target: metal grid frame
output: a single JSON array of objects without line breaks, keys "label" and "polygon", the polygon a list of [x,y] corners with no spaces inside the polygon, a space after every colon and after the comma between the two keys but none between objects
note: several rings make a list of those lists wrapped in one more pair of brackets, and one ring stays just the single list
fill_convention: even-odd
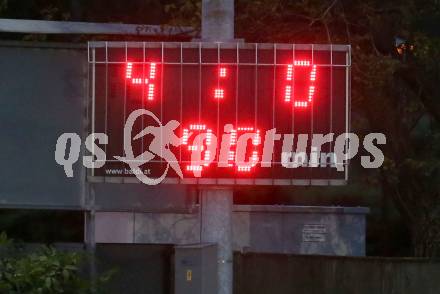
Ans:
[{"label": "metal grid frame", "polygon": [[[346,69],[345,130],[346,135],[350,132],[351,82],[350,76],[351,60],[351,46],[335,44],[288,44],[266,43],[196,42],[119,42],[96,41],[88,43],[88,48],[89,80],[89,103],[91,110],[88,116],[91,132],[95,133],[95,65],[106,64],[106,80],[105,99],[107,107],[108,95],[108,64],[123,64],[127,63],[128,48],[143,48],[143,61],[129,61],[134,64],[147,64],[145,57],[145,48],[161,49],[161,65],[181,65],[181,71],[183,65],[198,65],[200,70],[202,65],[232,65],[237,66],[241,65],[254,66],[274,66],[274,81],[277,66],[286,66],[290,63],[277,63],[277,50],[292,50],[292,55],[294,59],[296,50],[311,50],[312,63],[320,67],[342,67]],[[327,185],[345,185],[348,180],[348,171],[349,161],[346,161],[344,169],[345,179],[291,179],[261,178],[171,178],[166,177],[162,184],[191,184],[214,185],[314,185],[318,186]],[[112,176],[95,176],[93,168],[87,178],[89,182],[100,183],[104,182],[111,183],[140,183],[136,177]],[[125,61],[108,61],[108,48],[125,48]],[[164,48],[180,48],[180,62],[170,62],[164,61]],[[258,63],[258,49],[273,49],[274,53],[273,63]],[[217,49],[218,62],[202,62],[202,49]],[[255,49],[255,62],[240,62],[239,49]],[[183,58],[183,52],[186,48],[199,50],[199,62],[185,62]],[[222,49],[236,49],[236,62],[221,62],[220,53]],[[330,63],[313,63],[314,51],[330,51]],[[333,64],[333,52],[345,52],[346,59],[344,64]],[[105,48],[105,60],[96,60],[95,48]],[[313,110],[312,108],[311,123],[311,133],[313,133]],[[124,94],[124,111],[126,106],[126,94]],[[162,102],[159,110],[162,117]],[[163,78],[159,87],[163,88]],[[276,124],[273,117],[272,125]],[[238,96],[238,86],[235,94]],[[255,70],[256,78],[259,74]],[[333,123],[332,117],[329,124]],[[255,96],[259,95],[255,90]],[[275,97],[275,86],[273,96]],[[331,101],[333,95],[331,90]],[[236,113],[238,111],[236,102]],[[92,69],[90,75],[90,66]],[[182,99],[182,90],[180,99]],[[182,108],[180,112],[182,117]]]}]

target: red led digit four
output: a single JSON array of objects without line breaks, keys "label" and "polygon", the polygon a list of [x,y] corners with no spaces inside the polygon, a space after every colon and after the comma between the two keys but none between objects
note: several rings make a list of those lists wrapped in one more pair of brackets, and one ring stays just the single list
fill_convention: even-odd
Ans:
[{"label": "red led digit four", "polygon": [[134,78],[133,75],[133,63],[129,61],[126,65],[126,79],[128,79],[134,85],[147,85],[147,100],[151,100],[150,101],[154,100],[155,94],[155,82],[154,84],[156,77],[156,63],[152,62],[153,63],[150,63],[149,69],[148,78]]}]

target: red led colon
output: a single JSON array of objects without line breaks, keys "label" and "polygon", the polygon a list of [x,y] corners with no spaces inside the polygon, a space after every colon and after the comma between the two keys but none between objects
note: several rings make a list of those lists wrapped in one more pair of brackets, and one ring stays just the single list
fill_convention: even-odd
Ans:
[{"label": "red led colon", "polygon": [[133,63],[131,62],[127,62],[126,67],[126,79],[129,79],[133,85],[148,85],[146,93],[147,97],[146,98],[150,101],[154,100],[155,94],[155,86],[154,81],[156,78],[156,63],[150,63],[149,73],[148,74],[148,78],[134,78],[133,75]]},{"label": "red led colon", "polygon": [[[284,97],[284,101],[289,102],[293,101],[294,108],[307,108],[313,101],[316,89],[315,84],[316,79],[317,75],[317,65],[311,65],[311,62],[307,60],[295,60],[293,64],[289,64],[287,67],[286,78],[287,83],[289,83],[285,86]],[[309,78],[309,82],[310,82],[308,90],[308,95],[306,98],[300,99],[294,95],[295,90],[294,92],[295,72],[294,67],[311,67]]]},{"label": "red led colon", "polygon": [[219,100],[220,100],[224,99],[225,95],[225,92],[223,88],[223,84],[221,80],[224,80],[227,76],[227,68],[225,67],[220,66],[218,69],[218,75],[217,88],[214,89],[213,95],[214,99]]}]

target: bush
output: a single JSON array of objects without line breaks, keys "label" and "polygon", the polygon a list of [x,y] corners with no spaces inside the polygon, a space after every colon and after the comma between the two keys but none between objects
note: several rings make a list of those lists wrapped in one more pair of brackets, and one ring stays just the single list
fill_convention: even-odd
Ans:
[{"label": "bush", "polygon": [[81,275],[81,271],[87,259],[84,253],[68,252],[62,252],[47,246],[42,246],[32,252],[20,251],[17,246],[2,233],[0,237],[0,293],[9,293],[13,294],[18,293],[34,294],[41,293],[47,294],[58,293],[98,293],[103,284],[107,282],[112,273],[110,272],[103,275],[98,278],[94,288],[91,281]]}]

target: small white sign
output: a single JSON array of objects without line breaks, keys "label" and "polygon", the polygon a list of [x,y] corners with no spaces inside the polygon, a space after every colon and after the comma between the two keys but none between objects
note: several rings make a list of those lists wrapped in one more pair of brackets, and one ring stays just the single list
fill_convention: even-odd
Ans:
[{"label": "small white sign", "polygon": [[325,224],[305,224],[303,228],[302,233],[303,242],[325,242],[326,240],[327,229]]}]

